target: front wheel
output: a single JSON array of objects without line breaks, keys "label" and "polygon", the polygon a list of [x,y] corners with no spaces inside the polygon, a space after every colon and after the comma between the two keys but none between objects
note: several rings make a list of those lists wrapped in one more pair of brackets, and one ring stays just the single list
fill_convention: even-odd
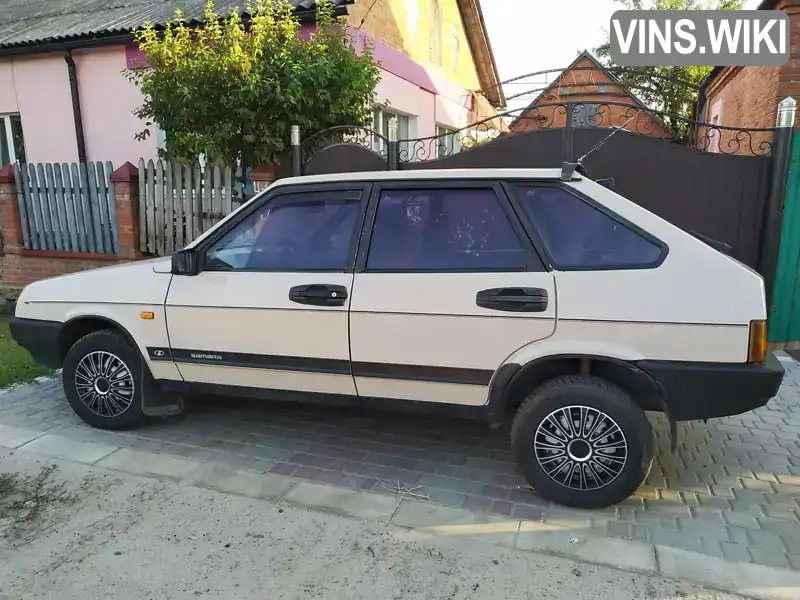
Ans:
[{"label": "front wheel", "polygon": [[562,505],[583,508],[603,508],[617,503],[628,497],[642,484],[650,470],[654,452],[653,433],[646,415],[624,390],[605,380],[589,375],[570,375],[556,378],[541,385],[520,405],[512,426],[511,445],[519,467],[529,484],[544,497]]},{"label": "front wheel", "polygon": [[68,352],[64,362],[62,380],[67,399],[75,412],[87,423],[98,428],[116,430],[134,427],[146,420],[142,407],[143,379],[143,366],[140,354],[121,334],[110,330],[101,330],[89,334],[78,340]]}]

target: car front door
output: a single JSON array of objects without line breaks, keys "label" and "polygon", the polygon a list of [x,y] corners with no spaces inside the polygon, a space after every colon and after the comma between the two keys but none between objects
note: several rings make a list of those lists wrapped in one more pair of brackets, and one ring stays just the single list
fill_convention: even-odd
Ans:
[{"label": "car front door", "polygon": [[[174,275],[165,306],[172,357],[185,381],[212,385],[353,395],[356,391],[350,368],[348,317],[353,278],[352,267],[369,189],[360,184],[344,186],[302,186],[280,187],[199,244],[196,254],[200,272],[196,275]],[[156,351],[165,354],[164,349],[152,349],[151,358]]]},{"label": "car front door", "polygon": [[480,180],[464,182],[429,180],[417,183],[400,182],[375,185],[359,250],[350,313],[352,368],[359,395],[478,406],[487,403],[489,382],[496,369],[519,347],[550,336],[555,329],[556,293],[553,276],[546,270],[524,232],[501,185]]}]

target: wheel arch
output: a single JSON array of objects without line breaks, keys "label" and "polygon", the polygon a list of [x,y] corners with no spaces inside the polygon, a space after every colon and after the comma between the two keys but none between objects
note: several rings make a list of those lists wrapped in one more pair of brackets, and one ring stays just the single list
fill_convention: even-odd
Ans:
[{"label": "wheel arch", "polygon": [[491,424],[498,425],[514,414],[529,393],[544,382],[562,375],[582,373],[588,373],[609,381],[626,391],[643,410],[664,412],[669,420],[673,450],[677,442],[676,426],[670,412],[666,394],[662,386],[648,374],[631,361],[604,355],[575,353],[565,353],[538,357],[523,364],[509,362],[500,367],[493,378],[489,389],[489,419]]},{"label": "wheel arch", "polygon": [[69,350],[79,339],[93,332],[108,329],[117,331],[123,335],[133,348],[138,349],[138,345],[133,337],[128,330],[115,320],[106,316],[83,314],[68,319],[62,326],[57,339],[59,356],[62,364]]}]

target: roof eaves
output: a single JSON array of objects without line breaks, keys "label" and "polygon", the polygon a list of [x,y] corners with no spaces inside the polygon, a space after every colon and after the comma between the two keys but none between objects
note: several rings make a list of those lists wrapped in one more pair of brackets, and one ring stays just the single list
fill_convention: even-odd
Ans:
[{"label": "roof eaves", "polygon": [[459,10],[469,46],[477,69],[481,92],[491,103],[496,108],[505,107],[506,101],[496,62],[490,41],[482,9],[479,0],[457,0]]},{"label": "roof eaves", "polygon": [[[160,27],[173,18],[175,8],[183,8],[185,25],[194,26],[201,24],[205,0],[197,0],[193,3],[185,0],[139,5],[135,11],[128,5],[102,9],[102,4],[97,4],[97,10],[16,19],[12,22],[0,23],[0,56],[10,49],[15,54],[21,54],[23,48],[30,48],[32,52],[39,52],[39,46],[51,46],[63,43],[79,47],[82,40],[93,42],[98,39],[129,34],[149,21]],[[315,18],[315,0],[294,0],[295,13],[303,23]],[[346,6],[353,4],[356,0],[334,0],[338,12],[346,10]],[[221,14],[226,14],[234,6],[232,2],[230,6],[217,7]],[[240,14],[246,18],[247,12],[240,8]]]}]

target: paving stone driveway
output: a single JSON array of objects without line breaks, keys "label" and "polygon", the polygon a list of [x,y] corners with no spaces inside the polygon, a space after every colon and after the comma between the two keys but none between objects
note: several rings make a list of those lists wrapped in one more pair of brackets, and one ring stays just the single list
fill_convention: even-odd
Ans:
[{"label": "paving stone driveway", "polygon": [[247,402],[231,399],[194,399],[187,415],[124,433],[98,431],[83,424],[70,410],[57,380],[0,392],[0,424],[54,434],[78,441],[126,447],[375,492],[416,495],[443,504],[548,523],[556,527],[671,546],[737,561],[800,570],[800,364],[783,355],[787,375],[778,397],[766,407],[741,416],[680,425],[678,453],[670,454],[668,428],[659,415],[653,415],[657,441],[657,461],[647,482],[634,497],[615,507],[598,511],[569,510],[549,503],[525,487],[509,455],[506,431],[489,432],[483,424],[458,421],[444,422],[416,416],[340,409],[322,406]]}]

